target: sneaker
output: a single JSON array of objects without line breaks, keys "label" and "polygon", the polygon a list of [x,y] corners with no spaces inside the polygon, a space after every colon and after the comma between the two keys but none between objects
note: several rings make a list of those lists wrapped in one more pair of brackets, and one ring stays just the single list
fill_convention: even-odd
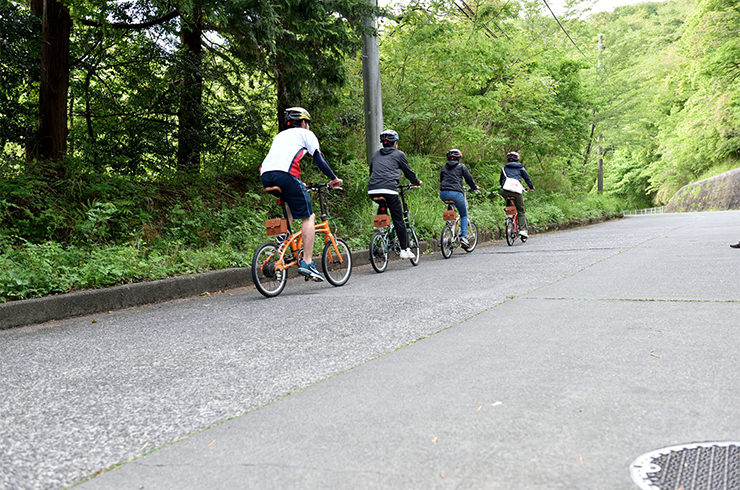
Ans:
[{"label": "sneaker", "polygon": [[740,249],[740,242],[736,243],[738,244],[731,244],[730,246],[731,248],[735,248]]},{"label": "sneaker", "polygon": [[405,259],[413,259],[417,256],[409,249],[411,248],[408,248],[404,250],[401,250],[400,254],[400,258]]},{"label": "sneaker", "polygon": [[528,233],[527,230],[522,230],[518,233],[520,233],[520,236],[525,237],[525,238],[528,237]]},{"label": "sneaker", "polygon": [[469,242],[467,238],[468,237],[460,237],[460,242],[462,246],[462,247],[467,248],[469,247]]},{"label": "sneaker", "polygon": [[298,272],[302,275],[308,277],[317,282],[320,282],[325,280],[324,276],[319,272],[313,262],[309,264],[302,260],[299,265]]}]

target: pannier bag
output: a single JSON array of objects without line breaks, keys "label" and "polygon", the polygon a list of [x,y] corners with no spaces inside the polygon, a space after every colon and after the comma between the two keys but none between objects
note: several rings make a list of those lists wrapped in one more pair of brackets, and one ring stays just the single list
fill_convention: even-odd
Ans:
[{"label": "pannier bag", "polygon": [[505,214],[508,216],[514,216],[517,212],[517,210],[515,206],[514,205],[510,205],[505,207]]},{"label": "pannier bag", "polygon": [[390,226],[390,216],[387,214],[377,214],[379,215],[374,215],[373,221],[374,223],[374,227],[379,228]]},{"label": "pannier bag", "polygon": [[444,221],[455,221],[456,219],[456,214],[454,209],[449,209],[451,210],[445,210],[443,213],[443,217]]},{"label": "pannier bag", "polygon": [[278,235],[283,233],[287,233],[287,220],[283,218],[276,218],[274,219],[270,219],[265,221],[266,233],[269,236],[273,236]]}]

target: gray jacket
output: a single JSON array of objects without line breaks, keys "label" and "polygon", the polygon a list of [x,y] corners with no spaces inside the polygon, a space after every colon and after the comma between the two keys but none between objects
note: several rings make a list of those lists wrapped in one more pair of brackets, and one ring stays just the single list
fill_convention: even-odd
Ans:
[{"label": "gray jacket", "polygon": [[409,166],[406,156],[403,152],[393,147],[382,148],[373,155],[369,168],[370,174],[368,185],[368,191],[378,190],[382,189],[394,192],[399,184],[402,172],[413,185],[419,185],[420,181]]},{"label": "gray jacket", "polygon": [[450,190],[451,191],[463,192],[462,179],[464,178],[471,190],[476,190],[477,186],[467,167],[458,160],[448,160],[440,173],[440,191]]}]

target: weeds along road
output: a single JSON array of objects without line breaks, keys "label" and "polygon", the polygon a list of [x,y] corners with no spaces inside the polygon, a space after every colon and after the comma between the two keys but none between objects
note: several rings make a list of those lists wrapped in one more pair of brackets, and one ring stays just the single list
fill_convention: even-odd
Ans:
[{"label": "weeds along road", "polygon": [[278,298],[265,299],[251,288],[0,332],[0,488],[53,488],[72,484],[108,467],[167,446],[87,482],[83,487],[104,488],[303,487],[632,488],[627,465],[637,456],[655,448],[689,442],[740,438],[740,382],[740,252],[727,246],[740,238],[740,211],[627,218],[573,230],[533,236],[525,245],[496,242],[467,255],[458,249],[449,261],[432,254],[414,268],[406,261],[393,261],[383,275],[366,266],[356,267],[348,284],[340,288],[294,280]]}]

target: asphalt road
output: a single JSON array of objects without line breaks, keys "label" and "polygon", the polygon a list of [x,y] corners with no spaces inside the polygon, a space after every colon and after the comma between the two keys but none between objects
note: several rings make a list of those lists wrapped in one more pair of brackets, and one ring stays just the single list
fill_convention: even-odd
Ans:
[{"label": "asphalt road", "polygon": [[397,260],[380,276],[367,266],[357,267],[345,287],[290,281],[281,297],[266,300],[251,288],[0,332],[0,488],[54,488],[72,484],[113,465],[137,458],[84,483],[83,488],[420,488],[633,489],[628,466],[636,457],[653,449],[690,442],[740,440],[740,252],[727,246],[740,238],[740,211],[634,217],[568,231],[538,235],[511,248],[501,241],[443,261],[438,254],[424,257],[418,268]]}]

